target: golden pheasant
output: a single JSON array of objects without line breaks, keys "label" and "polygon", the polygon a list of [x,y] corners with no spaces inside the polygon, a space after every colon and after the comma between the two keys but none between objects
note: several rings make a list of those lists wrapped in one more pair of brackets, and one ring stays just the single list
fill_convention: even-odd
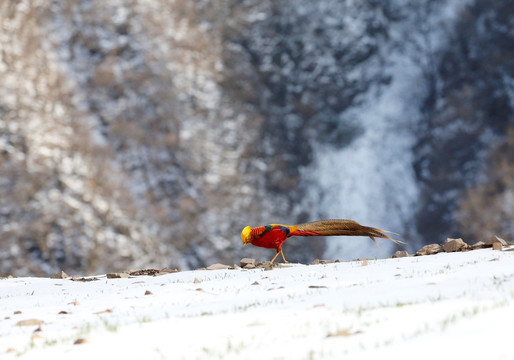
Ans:
[{"label": "golden pheasant", "polygon": [[285,240],[292,236],[367,236],[378,245],[374,237],[388,239],[398,244],[403,244],[403,242],[392,238],[384,234],[385,230],[364,226],[352,220],[332,219],[334,220],[324,220],[294,225],[272,224],[253,228],[247,225],[242,231],[241,238],[244,247],[249,243],[256,246],[265,248],[276,249],[276,253],[271,262],[272,264],[280,253],[285,264],[287,263],[282,250],[282,245]]}]

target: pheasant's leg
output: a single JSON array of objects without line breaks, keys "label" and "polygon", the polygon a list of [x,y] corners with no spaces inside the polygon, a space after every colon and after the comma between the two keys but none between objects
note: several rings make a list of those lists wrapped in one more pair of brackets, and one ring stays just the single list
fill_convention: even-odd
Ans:
[{"label": "pheasant's leg", "polygon": [[285,258],[281,247],[280,249],[280,253],[283,259],[284,263],[288,263],[288,262]]},{"label": "pheasant's leg", "polygon": [[271,263],[273,263],[281,251],[282,250],[278,250],[277,248],[277,252],[276,255],[272,258]]}]

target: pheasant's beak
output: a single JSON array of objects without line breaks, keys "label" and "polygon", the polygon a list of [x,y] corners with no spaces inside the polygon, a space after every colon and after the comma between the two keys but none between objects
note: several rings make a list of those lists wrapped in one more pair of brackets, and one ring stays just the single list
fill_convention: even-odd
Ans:
[{"label": "pheasant's beak", "polygon": [[244,247],[246,244],[251,243],[251,235],[250,237],[251,228],[250,226],[247,226],[242,230],[241,235],[241,239]]}]

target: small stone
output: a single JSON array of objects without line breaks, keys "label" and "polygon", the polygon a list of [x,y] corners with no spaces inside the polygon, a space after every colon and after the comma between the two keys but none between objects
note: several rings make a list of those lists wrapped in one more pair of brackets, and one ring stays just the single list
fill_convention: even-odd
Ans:
[{"label": "small stone", "polygon": [[127,273],[123,273],[125,272],[121,273],[110,273],[106,274],[106,276],[108,279],[121,278],[128,278],[131,276]]},{"label": "small stone", "polygon": [[19,326],[33,326],[37,325],[38,326],[44,323],[42,320],[36,319],[25,319],[27,320],[22,320],[17,322],[16,325]]},{"label": "small stone", "polygon": [[479,249],[487,247],[485,243],[486,242],[480,241],[477,242],[469,247],[472,251],[473,250]]},{"label": "small stone", "polygon": [[61,272],[54,274],[49,277],[52,279],[64,279],[70,277],[63,271],[61,271]]},{"label": "small stone", "polygon": [[77,301],[73,301],[71,302],[70,302],[66,305],[72,305],[77,306],[81,304]]},{"label": "small stone", "polygon": [[[312,264],[310,265],[327,264],[331,264],[335,262],[331,260],[324,260],[316,259],[310,263]],[[335,261],[338,262],[340,261]]]},{"label": "small stone", "polygon": [[14,313],[12,314],[18,315],[16,314],[21,314],[22,312],[18,310],[19,311],[14,311]]},{"label": "small stone", "polygon": [[461,238],[455,239],[451,238],[447,238],[444,243],[442,249],[446,252],[454,252],[463,250],[468,248],[468,246]]},{"label": "small stone", "polygon": [[244,268],[246,267],[246,265],[250,264],[255,266],[255,259],[249,258],[244,258],[240,260],[240,266]]},{"label": "small stone", "polygon": [[254,264],[248,263],[250,264],[246,264],[244,267],[244,269],[254,269],[256,267],[255,264]]},{"label": "small stone", "polygon": [[251,285],[260,285],[258,281],[254,281]]},{"label": "small stone", "polygon": [[494,243],[499,243],[503,246],[507,246],[508,245],[506,241],[503,239],[497,236],[492,236],[486,241],[485,245],[489,246],[493,246]]},{"label": "small stone", "polygon": [[139,270],[130,270],[125,273],[127,273],[132,276],[155,276],[161,273],[162,271],[163,270],[153,269],[143,269]]},{"label": "small stone", "polygon": [[501,243],[497,242],[494,242],[492,245],[492,249],[495,250],[502,250],[503,247]]},{"label": "small stone", "polygon": [[164,268],[166,269],[161,269],[157,274],[156,272],[155,276],[165,275],[167,274],[180,272],[180,270],[178,269],[172,269]]},{"label": "small stone", "polygon": [[96,312],[93,314],[100,314],[107,313],[111,313],[114,311],[111,309],[107,309],[105,310]]},{"label": "small stone", "polygon": [[210,265],[205,269],[210,270],[217,270],[228,269],[231,267],[228,265],[218,263]]},{"label": "small stone", "polygon": [[63,310],[61,312],[60,310],[58,314],[68,314],[68,312]]},{"label": "small stone", "polygon": [[415,256],[420,256],[436,254],[442,251],[442,249],[440,245],[438,244],[428,244],[430,245],[426,245],[416,252]]},{"label": "small stone", "polygon": [[403,250],[401,251],[400,250],[396,251],[393,255],[392,258],[397,258],[408,257],[409,255],[407,251]]},{"label": "small stone", "polygon": [[263,267],[265,271],[267,271],[272,270],[274,265],[271,261],[267,261],[262,264],[262,269]]},{"label": "small stone", "polygon": [[347,330],[338,330],[337,332],[328,334],[327,337],[327,338],[332,337],[346,337],[354,335],[360,333],[358,332],[351,332]]},{"label": "small stone", "polygon": [[75,345],[88,343],[88,340],[84,338],[80,338],[74,341],[76,342],[72,343]]},{"label": "small stone", "polygon": [[193,282],[193,283],[197,284],[202,282],[200,279],[196,278],[195,278]]},{"label": "small stone", "polygon": [[153,295],[153,293],[151,291],[147,290],[146,290],[144,294],[145,295]]}]

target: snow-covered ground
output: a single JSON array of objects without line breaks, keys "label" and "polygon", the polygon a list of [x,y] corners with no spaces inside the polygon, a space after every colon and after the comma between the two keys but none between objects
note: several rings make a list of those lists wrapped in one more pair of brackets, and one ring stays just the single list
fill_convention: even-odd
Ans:
[{"label": "snow-covered ground", "polygon": [[[31,278],[0,279],[0,359],[92,359],[97,358],[128,359],[250,359],[348,359],[357,358],[390,359],[428,359],[457,357],[461,359],[514,359],[512,340],[514,312],[514,251],[496,251],[485,249],[459,253],[445,253],[429,256],[344,262],[321,265],[288,265],[268,271],[260,269],[246,270],[200,270],[174,273],[153,277],[149,276],[115,279],[97,276],[99,280],[82,282],[65,279]],[[38,325],[17,326],[28,318],[43,321],[38,332]],[[86,339],[84,344],[73,344],[78,339]]]}]

